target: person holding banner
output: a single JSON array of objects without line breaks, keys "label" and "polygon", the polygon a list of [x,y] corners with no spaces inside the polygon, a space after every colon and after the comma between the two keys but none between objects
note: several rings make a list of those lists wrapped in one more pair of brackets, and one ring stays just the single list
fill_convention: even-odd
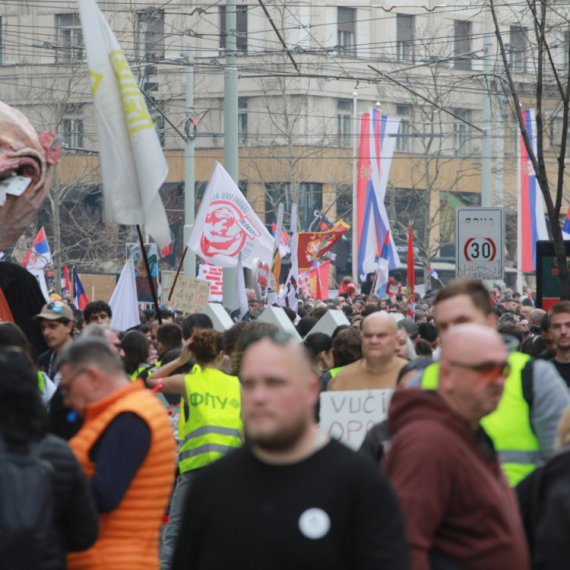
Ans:
[{"label": "person holding banner", "polygon": [[371,462],[320,432],[313,416],[319,392],[319,380],[313,373],[305,349],[281,331],[269,331],[263,338],[251,336],[251,343],[245,349],[240,369],[244,426],[248,444],[207,467],[196,479],[189,491],[172,570],[243,567],[249,570],[316,570],[409,569],[408,550],[403,523],[396,499],[384,475]]}]

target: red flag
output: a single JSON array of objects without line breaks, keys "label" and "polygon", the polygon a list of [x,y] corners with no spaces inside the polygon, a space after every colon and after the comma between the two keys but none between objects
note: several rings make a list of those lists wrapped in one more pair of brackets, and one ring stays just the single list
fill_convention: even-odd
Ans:
[{"label": "red flag", "polygon": [[330,265],[331,261],[330,260],[318,265],[317,269],[318,275],[317,298],[319,300],[328,300],[329,279],[330,271]]},{"label": "red flag", "polygon": [[304,270],[311,268],[314,262],[318,261],[326,253],[340,240],[343,235],[350,227],[341,220],[334,225],[334,227],[329,230],[322,232],[302,232],[298,234],[298,257],[299,269]]},{"label": "red flag", "polygon": [[67,263],[64,267],[63,274],[63,285],[64,293],[72,293],[71,281],[70,281],[68,268]]},{"label": "red flag", "polygon": [[344,283],[345,282],[341,280],[339,287],[339,291],[338,292],[337,297],[340,296],[341,293],[345,293],[346,292],[346,288]]},{"label": "red flag", "polygon": [[407,263],[407,287],[406,294],[407,300],[406,319],[415,320],[415,270],[414,255],[413,238],[412,227],[410,223],[409,228],[408,242]]}]

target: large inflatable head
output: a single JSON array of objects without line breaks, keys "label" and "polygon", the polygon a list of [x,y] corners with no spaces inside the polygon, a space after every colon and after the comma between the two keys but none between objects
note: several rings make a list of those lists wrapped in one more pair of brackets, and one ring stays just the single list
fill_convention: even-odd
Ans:
[{"label": "large inflatable head", "polygon": [[0,101],[0,205],[0,252],[12,245],[35,219],[49,192],[53,167],[60,158],[61,148],[61,139],[51,132],[42,132],[39,136],[27,118],[22,113]]}]

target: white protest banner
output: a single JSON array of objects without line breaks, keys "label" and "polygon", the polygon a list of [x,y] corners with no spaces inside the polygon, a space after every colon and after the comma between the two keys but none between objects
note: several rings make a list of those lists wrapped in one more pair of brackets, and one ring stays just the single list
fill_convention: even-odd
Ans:
[{"label": "white protest banner", "polygon": [[210,287],[210,282],[186,276],[179,275],[174,292],[171,299],[173,308],[177,311],[187,314],[197,313],[204,309],[208,303]]},{"label": "white protest banner", "polygon": [[223,296],[223,268],[210,265],[201,264],[199,267],[199,272],[197,278],[211,282],[209,301],[212,302],[222,302]]},{"label": "white protest banner", "polygon": [[271,260],[274,242],[273,238],[252,208],[234,181],[220,164],[216,162],[199,209],[193,228],[186,245],[199,256],[212,265],[223,267],[237,267],[237,255],[241,253],[243,266],[252,269],[253,259],[258,258],[267,262]]},{"label": "white protest banner", "polygon": [[373,425],[386,419],[389,404],[393,393],[393,389],[380,389],[376,390],[334,391],[320,393],[320,431],[340,441],[353,449],[359,449],[367,432]]}]

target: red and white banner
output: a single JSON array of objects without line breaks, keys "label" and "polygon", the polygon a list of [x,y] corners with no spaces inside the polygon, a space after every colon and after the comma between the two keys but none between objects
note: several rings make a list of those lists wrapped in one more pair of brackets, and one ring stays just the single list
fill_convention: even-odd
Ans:
[{"label": "red and white banner", "polygon": [[223,268],[210,265],[199,265],[199,273],[197,278],[208,281],[211,283],[209,298],[209,302],[222,302],[223,294]]},{"label": "red and white banner", "polygon": [[233,180],[221,165],[216,162],[209,181],[192,231],[186,246],[207,262],[220,267],[237,267],[238,254],[241,253],[243,266],[251,269],[255,258],[271,263],[274,240]]}]

